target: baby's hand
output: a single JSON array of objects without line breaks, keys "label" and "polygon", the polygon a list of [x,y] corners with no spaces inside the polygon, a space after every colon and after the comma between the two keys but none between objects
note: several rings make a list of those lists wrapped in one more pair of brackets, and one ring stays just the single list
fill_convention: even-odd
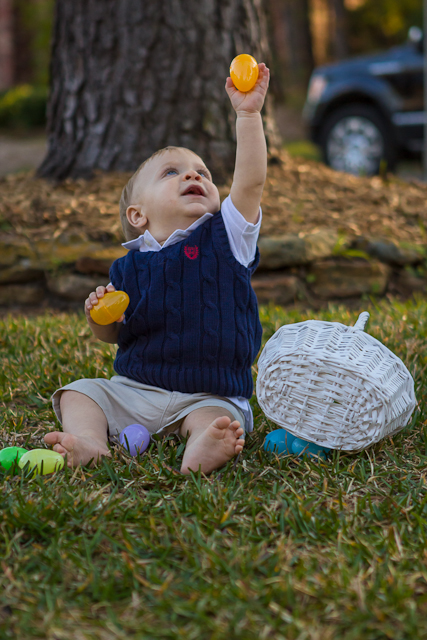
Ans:
[{"label": "baby's hand", "polygon": [[[91,292],[88,297],[85,301],[85,314],[88,321],[93,324],[96,324],[91,317],[90,310],[94,308],[98,304],[98,300],[100,299],[107,293],[116,291],[115,287],[111,283],[106,287],[102,286],[98,286],[95,292]],[[123,313],[117,322],[122,322],[125,316]]]},{"label": "baby's hand", "polygon": [[247,92],[241,92],[236,89],[232,81],[231,77],[228,76],[225,87],[233,107],[237,114],[260,112],[263,106],[269,83],[269,78],[270,74],[269,70],[263,62],[258,65],[259,75],[254,88]]}]

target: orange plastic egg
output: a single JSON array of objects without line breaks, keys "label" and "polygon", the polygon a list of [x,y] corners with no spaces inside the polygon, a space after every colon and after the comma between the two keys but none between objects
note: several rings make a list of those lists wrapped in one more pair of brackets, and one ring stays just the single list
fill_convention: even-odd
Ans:
[{"label": "orange plastic egg", "polygon": [[249,92],[254,86],[258,78],[258,65],[255,59],[250,54],[241,54],[234,58],[230,66],[230,75],[234,85],[240,92]]},{"label": "orange plastic egg", "polygon": [[108,325],[118,320],[126,309],[129,303],[129,296],[123,291],[107,292],[90,311],[91,318],[96,323],[100,325]]}]

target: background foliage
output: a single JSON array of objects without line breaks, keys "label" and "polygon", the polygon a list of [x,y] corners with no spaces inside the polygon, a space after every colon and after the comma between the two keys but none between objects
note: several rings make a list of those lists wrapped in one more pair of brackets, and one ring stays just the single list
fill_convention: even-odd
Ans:
[{"label": "background foliage", "polygon": [[52,29],[55,0],[14,0],[15,52],[18,68],[18,82],[29,83],[39,86],[47,86],[49,81],[50,42]]},{"label": "background foliage", "polygon": [[360,6],[348,12],[348,25],[349,47],[352,54],[364,53],[386,48],[404,42],[410,27],[415,26],[422,28],[423,24],[422,9],[422,0],[367,0]]}]

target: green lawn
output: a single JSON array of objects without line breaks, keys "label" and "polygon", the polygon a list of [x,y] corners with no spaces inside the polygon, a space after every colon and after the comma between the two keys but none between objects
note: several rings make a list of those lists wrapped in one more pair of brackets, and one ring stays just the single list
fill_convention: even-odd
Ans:
[{"label": "green lawn", "polygon": [[[427,351],[427,301],[407,303],[388,302],[372,308],[368,331],[400,356],[414,375],[420,410],[409,427],[393,438],[357,455],[334,454],[331,460],[320,463],[292,458],[267,458],[262,449],[263,437],[276,426],[264,419],[254,399],[257,431],[249,438],[242,462],[233,473],[232,464],[208,478],[175,474],[163,465],[177,466],[184,445],[172,437],[152,444],[139,461],[115,450],[111,461],[95,469],[77,469],[30,480],[0,472],[0,638],[67,640],[127,638],[205,640],[263,640],[402,639],[427,638],[427,491],[427,418],[425,414]],[[111,376],[114,348],[94,341],[82,315],[46,314],[35,317],[10,316],[0,320],[1,369],[0,396],[1,407],[0,444],[6,447],[17,439],[29,448],[40,446],[43,434],[55,424],[49,396],[58,386],[80,377]],[[358,315],[339,306],[305,315],[272,307],[262,309],[265,341],[281,324],[314,318],[354,323]]]},{"label": "green lawn", "polygon": [[319,147],[314,144],[308,140],[296,140],[288,143],[284,145],[284,149],[293,157],[298,157],[316,161],[321,162],[321,153]]}]

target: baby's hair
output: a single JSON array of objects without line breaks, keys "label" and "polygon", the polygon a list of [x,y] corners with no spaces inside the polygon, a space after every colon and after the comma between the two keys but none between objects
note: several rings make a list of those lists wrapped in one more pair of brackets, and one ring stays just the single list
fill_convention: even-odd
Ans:
[{"label": "baby's hair", "polygon": [[140,230],[132,226],[129,222],[126,215],[127,208],[132,204],[133,190],[135,182],[139,174],[146,164],[150,162],[155,157],[169,151],[179,150],[183,149],[188,150],[183,147],[168,146],[155,152],[141,164],[129,180],[122,192],[119,205],[120,207],[120,217],[123,231],[126,241],[137,238],[140,234]]}]

